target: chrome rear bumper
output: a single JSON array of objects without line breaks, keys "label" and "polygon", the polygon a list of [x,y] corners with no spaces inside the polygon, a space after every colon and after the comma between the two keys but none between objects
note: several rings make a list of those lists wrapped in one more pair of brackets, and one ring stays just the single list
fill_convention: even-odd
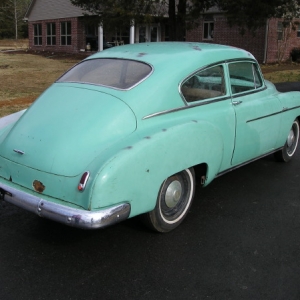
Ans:
[{"label": "chrome rear bumper", "polygon": [[55,203],[43,199],[19,190],[2,183],[0,183],[0,199],[2,199],[17,206],[34,213],[42,217],[50,219],[67,225],[84,229],[93,229],[102,228],[122,221],[128,218],[130,213],[130,204],[125,203],[97,211],[89,211],[82,209],[78,209]]}]

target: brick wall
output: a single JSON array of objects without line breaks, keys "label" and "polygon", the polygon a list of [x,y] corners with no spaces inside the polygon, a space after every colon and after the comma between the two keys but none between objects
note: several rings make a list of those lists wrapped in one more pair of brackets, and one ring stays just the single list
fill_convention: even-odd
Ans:
[{"label": "brick wall", "polygon": [[[268,63],[277,62],[278,56],[278,46],[283,46],[283,41],[278,41],[278,36],[277,27],[278,21],[283,21],[279,19],[270,19],[268,23],[268,44],[267,59]],[[300,37],[297,37],[297,27],[296,30],[292,30],[291,33],[290,38],[289,38],[285,48],[285,52],[284,56],[283,61],[289,60],[290,58],[290,52],[291,52],[293,48],[300,48]],[[300,19],[296,21],[300,22]]]},{"label": "brick wall", "polygon": [[[63,19],[55,19],[45,20],[41,21],[29,22],[28,27],[29,25],[29,48],[33,50],[40,51],[47,51],[75,53],[86,47],[84,25],[80,18],[65,18]],[[71,22],[71,45],[61,45],[60,41],[61,25],[60,27],[61,22]],[[47,23],[56,23],[56,45],[47,45]],[[42,45],[34,45],[34,24],[42,24]]]},{"label": "brick wall", "polygon": [[263,62],[264,58],[265,32],[266,32],[265,28],[259,29],[254,37],[251,32],[246,32],[242,35],[237,27],[230,27],[227,22],[227,20],[224,16],[220,15],[216,15],[213,17],[214,27],[214,32],[213,39],[207,40],[203,38],[203,29],[204,19],[200,19],[198,22],[199,26],[188,31],[187,30],[186,39],[188,41],[206,42],[219,44],[228,45],[244,49],[250,52],[255,56],[258,61]]},{"label": "brick wall", "polygon": [[[213,19],[214,21],[214,35],[212,40],[205,40],[203,37],[203,28],[204,20],[203,18],[198,21],[199,26],[188,31],[187,30],[186,39],[188,41],[207,42],[228,45],[244,49],[252,53],[260,63],[274,63],[278,61],[278,45],[282,44],[282,41],[277,41],[277,24],[280,19],[270,19],[266,25],[256,31],[255,35],[249,32],[242,35],[237,27],[231,27],[228,25],[225,17],[221,15],[215,15]],[[283,61],[286,61],[290,59],[290,53],[292,49],[297,47],[300,48],[300,37],[297,37],[297,30],[291,31],[291,36],[287,44]]]},{"label": "brick wall", "polygon": [[[215,14],[212,19],[214,23],[214,30],[213,39],[208,40],[203,38],[203,29],[204,19],[202,18],[198,20],[198,26],[186,31],[186,40],[188,41],[205,42],[228,45],[244,49],[252,53],[260,63],[264,62],[269,63],[277,62],[278,56],[278,45],[282,44],[282,42],[277,40],[277,27],[278,19],[270,19],[266,25],[256,31],[255,35],[249,32],[242,35],[237,27],[231,27],[227,24],[227,20],[223,15]],[[71,18],[57,19],[29,22],[29,46],[31,50],[64,52],[75,53],[86,47],[85,31],[85,27],[81,18]],[[71,21],[72,44],[67,46],[60,45],[60,23]],[[297,37],[297,30],[292,31],[285,51],[284,60],[289,60],[291,50],[296,47],[300,48],[300,37]],[[56,23],[56,45],[47,45],[47,23]],[[42,25],[42,45],[38,46],[34,45],[34,24],[38,24],[38,23]],[[162,40],[164,40],[164,31],[162,31]],[[266,32],[268,37],[266,40]]]}]

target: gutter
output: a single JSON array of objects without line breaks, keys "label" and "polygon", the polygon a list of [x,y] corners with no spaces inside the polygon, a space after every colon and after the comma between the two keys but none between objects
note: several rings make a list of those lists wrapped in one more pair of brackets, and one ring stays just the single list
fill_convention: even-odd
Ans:
[{"label": "gutter", "polygon": [[268,46],[268,42],[269,26],[269,19],[267,19],[266,25],[265,36],[265,40],[264,55],[263,64],[266,64],[267,62],[267,58]]}]

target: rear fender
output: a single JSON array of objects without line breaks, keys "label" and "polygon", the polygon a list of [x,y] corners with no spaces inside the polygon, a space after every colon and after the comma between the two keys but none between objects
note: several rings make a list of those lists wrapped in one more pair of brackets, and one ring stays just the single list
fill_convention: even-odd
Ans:
[{"label": "rear fender", "polygon": [[170,127],[151,134],[139,135],[135,134],[135,140],[132,140],[116,154],[111,156],[99,171],[94,181],[90,205],[92,210],[113,205],[117,203],[127,202],[131,204],[131,216],[152,210],[155,206],[159,190],[162,183],[166,178],[180,171],[201,163],[208,164],[207,183],[211,181],[218,172],[222,161],[223,153],[223,144],[222,137],[218,129],[214,125],[207,122],[195,121],[191,121],[186,123]]},{"label": "rear fender", "polygon": [[16,122],[24,113],[26,110],[27,109],[20,111],[9,115],[4,117],[0,118],[0,130],[11,124]]}]

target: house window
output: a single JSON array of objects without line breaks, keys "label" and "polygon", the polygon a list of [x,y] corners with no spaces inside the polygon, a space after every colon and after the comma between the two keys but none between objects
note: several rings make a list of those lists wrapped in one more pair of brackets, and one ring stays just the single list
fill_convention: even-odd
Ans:
[{"label": "house window", "polygon": [[71,22],[61,22],[61,45],[71,45]]},{"label": "house window", "polygon": [[213,39],[214,27],[214,22],[212,21],[204,21],[204,29],[203,38],[206,39]]},{"label": "house window", "polygon": [[282,22],[278,22],[277,25],[277,40],[282,40],[283,38],[283,24]]},{"label": "house window", "polygon": [[47,45],[56,45],[56,27],[55,23],[47,23]]},{"label": "house window", "polygon": [[34,45],[42,45],[42,24],[34,24]]}]

